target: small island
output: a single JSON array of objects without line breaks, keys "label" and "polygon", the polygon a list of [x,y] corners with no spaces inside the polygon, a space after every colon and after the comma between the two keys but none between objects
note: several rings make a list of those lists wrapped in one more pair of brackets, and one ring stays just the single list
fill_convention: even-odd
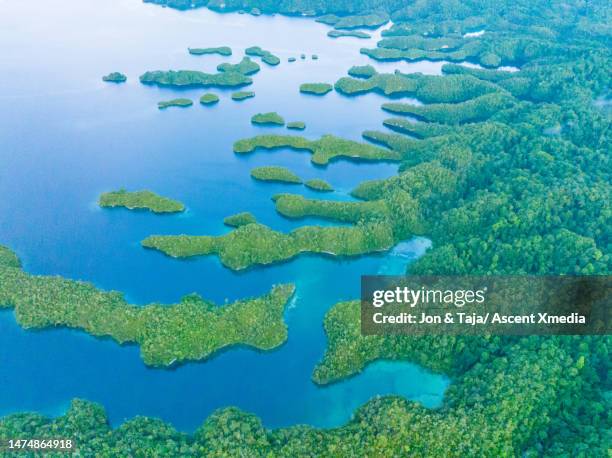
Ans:
[{"label": "small island", "polygon": [[158,109],[165,109],[171,107],[183,107],[181,108],[189,107],[193,105],[193,101],[191,99],[183,98],[176,98],[178,99],[174,99],[166,101],[162,101],[158,102]]},{"label": "small island", "polygon": [[377,74],[376,70],[373,66],[369,65],[362,66],[354,66],[349,69],[348,72],[349,75],[355,78],[363,78],[367,79]]},{"label": "small island", "polygon": [[193,55],[197,55],[216,54],[223,56],[231,56],[232,52],[231,48],[227,46],[223,46],[219,47],[199,48],[188,48],[189,53]]},{"label": "small island", "polygon": [[250,98],[255,97],[255,93],[251,91],[239,91],[231,94],[231,99],[237,101],[241,101]]},{"label": "small island", "polygon": [[325,180],[319,179],[312,179],[305,182],[304,185],[309,188],[316,191],[325,192],[331,192],[334,190],[332,186],[327,182]]},{"label": "small island", "polygon": [[235,72],[240,73],[244,75],[251,75],[260,71],[260,66],[255,62],[248,57],[244,57],[238,64],[224,63],[218,65],[216,69],[220,72]]},{"label": "small island", "polygon": [[318,55],[316,54],[314,54],[311,56],[312,60],[318,60]]},{"label": "small island", "polygon": [[280,63],[280,59],[268,51],[263,49],[258,46],[254,46],[246,49],[245,54],[252,56],[256,56],[261,57],[263,62],[269,65],[275,66]]},{"label": "small island", "polygon": [[226,217],[223,221],[225,225],[232,227],[238,227],[246,225],[256,223],[256,220],[253,214],[249,212],[243,212],[237,214]]},{"label": "small island", "polygon": [[113,207],[124,207],[131,210],[136,209],[144,209],[149,210],[155,213],[173,213],[185,211],[185,206],[179,201],[160,196],[152,192],[147,190],[132,192],[127,191],[123,188],[118,191],[108,192],[101,195],[99,199],[99,205],[102,207],[112,208]]},{"label": "small island", "polygon": [[295,184],[301,184],[302,180],[295,174],[287,168],[278,166],[263,166],[254,168],[251,172],[252,177],[257,180],[264,181],[279,182]]},{"label": "small island", "polygon": [[289,57],[288,59],[288,63],[289,62],[291,63],[296,61],[296,58],[294,57]]},{"label": "small island", "polygon": [[251,123],[259,125],[268,125],[283,126],[285,123],[284,119],[276,112],[269,112],[267,113],[259,113],[255,115],[251,118]]},{"label": "small island", "polygon": [[219,98],[216,94],[210,93],[206,93],[201,96],[199,100],[202,105],[210,105],[215,104],[219,102]]},{"label": "small island", "polygon": [[303,130],[306,128],[306,124],[304,122],[300,121],[293,121],[287,123],[287,129],[298,130]]},{"label": "small island", "polygon": [[113,72],[106,75],[102,77],[103,82],[122,83],[127,81],[127,76],[119,72]]},{"label": "small island", "polygon": [[333,85],[326,83],[305,83],[300,86],[300,92],[303,93],[317,95],[325,95],[333,89]]},{"label": "small island", "polygon": [[351,31],[345,30],[332,30],[327,33],[327,36],[331,38],[350,37],[362,39],[367,39],[372,38],[370,34],[361,31],[349,30]]}]

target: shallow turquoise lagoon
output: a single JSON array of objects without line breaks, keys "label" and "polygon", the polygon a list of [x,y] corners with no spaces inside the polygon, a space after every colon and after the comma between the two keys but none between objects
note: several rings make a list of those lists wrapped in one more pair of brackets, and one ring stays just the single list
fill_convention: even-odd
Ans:
[{"label": "shallow turquoise lagoon", "polygon": [[[361,164],[340,160],[324,168],[312,166],[309,154],[285,150],[235,157],[231,143],[242,137],[285,129],[253,127],[249,118],[257,112],[278,111],[287,121],[304,120],[308,128],[301,134],[313,139],[328,133],[358,140],[365,129],[384,129],[380,123],[388,116],[379,109],[385,99],[374,94],[349,99],[333,92],[322,98],[300,95],[298,88],[302,82],[335,82],[351,66],[369,63],[358,49],[376,41],[327,38],[327,27],[307,19],[218,14],[204,10],[179,12],[143,4],[138,0],[51,0],[43,2],[3,2],[0,28],[0,242],[16,250],[30,273],[59,275],[93,282],[100,288],[123,291],[133,303],[172,302],[193,291],[220,303],[267,292],[273,283],[296,282],[298,292],[285,314],[289,329],[289,342],[268,354],[241,348],[225,351],[209,361],[184,365],[172,370],[148,369],[141,362],[137,349],[69,330],[24,331],[15,324],[12,311],[0,312],[0,414],[29,410],[60,415],[74,396],[102,402],[114,424],[139,414],[160,417],[182,430],[194,430],[214,409],[232,405],[261,416],[267,428],[306,423],[329,428],[347,422],[355,408],[377,395],[400,394],[432,408],[440,404],[448,380],[409,363],[375,363],[356,377],[320,389],[310,381],[312,370],[323,354],[326,343],[322,323],[325,312],[337,301],[358,298],[361,274],[399,273],[429,246],[424,238],[407,241],[388,254],[341,260],[308,256],[271,267],[236,273],[222,267],[214,256],[178,262],[140,247],[140,240],[151,234],[219,234],[229,230],[222,225],[224,216],[250,210],[260,221],[282,231],[323,220],[288,221],[276,214],[270,198],[276,193],[290,191],[323,198],[350,199],[348,192],[362,180],[389,177],[397,171],[395,163]],[[276,68],[263,65],[250,87],[257,97],[240,103],[230,101],[230,90],[170,90],[140,85],[137,77],[147,70],[184,69],[213,70],[220,61],[239,62],[245,48],[256,44],[275,53],[284,61]],[[183,214],[166,216],[96,208],[99,193],[121,187],[150,190],[183,201],[189,209]],[[254,182],[249,175],[250,168],[262,165],[285,165],[305,179],[322,178],[334,185],[335,193],[322,195],[303,187]],[[222,99],[216,106],[158,111],[156,102],[177,97],[197,98],[207,91],[218,93]],[[441,63],[375,64],[380,69],[439,73]],[[190,56],[186,48],[231,45],[234,56]],[[119,70],[128,76],[127,84],[102,83],[101,76]],[[285,63],[288,56],[317,54],[319,59]]]}]

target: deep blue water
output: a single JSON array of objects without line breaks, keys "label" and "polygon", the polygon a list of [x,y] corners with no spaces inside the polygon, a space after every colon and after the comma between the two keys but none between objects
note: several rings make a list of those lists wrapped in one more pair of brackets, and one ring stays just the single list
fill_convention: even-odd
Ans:
[{"label": "deep blue water", "polygon": [[[267,354],[241,348],[225,351],[208,361],[166,370],[145,368],[136,346],[124,346],[69,330],[24,331],[15,324],[12,310],[0,313],[0,415],[29,409],[58,416],[75,396],[103,403],[114,425],[139,414],[160,417],[182,430],[193,430],[216,408],[234,405],[260,416],[269,428],[304,422],[323,427],[338,426],[349,419],[354,409],[376,395],[399,394],[434,408],[441,402],[448,380],[408,363],[377,362],[360,375],[321,389],[310,381],[313,368],[323,355],[326,343],[322,325],[324,314],[336,301],[358,298],[360,274],[402,273],[407,263],[428,248],[423,238],[404,243],[391,253],[344,260],[305,256],[283,264],[236,273],[221,266],[216,256],[180,261],[141,248],[140,241],[150,234],[220,234],[228,231],[221,222],[226,215],[249,210],[262,222],[283,231],[305,224],[330,224],[320,220],[290,221],[277,215],[270,199],[277,192],[297,192],[309,196],[322,196],[300,186],[256,183],[248,174],[257,165],[286,165],[305,179],[324,178],[337,189],[325,198],[350,199],[347,192],[363,180],[388,177],[396,173],[397,165],[336,162],[324,168],[312,166],[309,154],[288,151],[260,152],[244,157],[234,156],[231,146],[236,139],[268,131],[287,132],[281,128],[251,127],[249,117],[258,112],[277,111],[287,119],[307,122],[306,137],[317,138],[325,132],[359,140],[363,129],[383,129],[381,123],[387,116],[378,108],[385,99],[374,94],[349,99],[333,92],[322,98],[298,94],[299,83],[313,81],[335,82],[352,65],[368,63],[358,48],[374,45],[374,41],[326,38],[327,27],[306,19],[218,14],[203,10],[180,12],[143,4],[138,0],[51,0],[43,2],[0,2],[0,242],[18,252],[28,272],[91,281],[101,288],[122,291],[132,303],[173,302],[192,291],[220,303],[267,292],[275,282],[296,282],[298,294],[285,314],[289,329],[288,343]],[[222,100],[217,106],[158,111],[156,102],[180,95],[197,99],[204,91],[162,89],[140,85],[137,77],[146,70],[178,68],[212,70],[222,61],[240,61],[245,47],[257,44],[278,54],[284,62],[274,69],[265,65],[254,77],[255,98],[238,104],[229,99],[229,91],[218,91]],[[185,202],[189,210],[182,215],[162,216],[124,210],[100,210],[95,203],[100,193],[122,187],[132,190],[147,188]],[[216,56],[190,57],[186,47],[231,45],[235,54],[229,59]],[[412,64],[374,64],[380,69],[440,73],[441,62]],[[124,85],[103,84],[101,76],[111,71],[125,72],[130,80]],[[320,58],[287,64],[286,58],[303,53]]]}]

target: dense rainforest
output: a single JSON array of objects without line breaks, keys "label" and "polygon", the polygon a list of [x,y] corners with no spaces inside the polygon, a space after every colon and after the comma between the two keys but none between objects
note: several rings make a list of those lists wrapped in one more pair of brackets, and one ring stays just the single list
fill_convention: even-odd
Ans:
[{"label": "dense rainforest", "polygon": [[[363,246],[387,245],[414,234],[426,234],[434,247],[408,269],[413,274],[610,274],[612,263],[611,85],[612,77],[612,9],[606,0],[564,1],[402,0],[222,0],[153,0],[176,9],[206,6],[219,10],[258,9],[265,13],[350,16],[387,15],[394,23],[374,50],[363,50],[373,58],[409,60],[424,59],[466,60],[482,64],[483,70],[445,64],[442,76],[379,74],[366,67],[352,68],[351,77],[336,82],[336,91],[354,96],[374,90],[391,98],[383,108],[393,114],[384,124],[393,130],[364,132],[364,138],[384,146],[401,165],[397,177],[363,183],[351,192],[360,202],[334,203],[291,195],[277,195],[275,204],[279,213],[292,218],[315,216],[354,224],[353,228],[376,228],[371,237],[364,235]],[[76,399],[67,414],[55,419],[27,413],[7,416],[0,423],[0,437],[75,437],[82,456],[193,456],[304,457],[308,456],[559,457],[606,457],[612,446],[612,404],[610,336],[518,337],[454,337],[361,336],[358,301],[348,301],[332,306],[324,322],[329,348],[312,375],[315,382],[323,385],[357,373],[376,359],[408,360],[453,377],[442,408],[430,410],[398,397],[375,398],[360,408],[348,424],[328,431],[300,425],[270,432],[256,417],[231,407],[217,411],[192,435],[183,434],[159,420],[140,417],[111,429],[101,406]],[[281,138],[257,138],[239,142],[237,152],[250,152],[256,146],[290,145],[320,154],[326,162],[337,154],[338,139],[310,141]],[[249,237],[258,237],[259,243],[293,255],[292,235],[279,234],[248,219],[233,233],[246,247]],[[224,240],[205,238],[195,250],[224,252]],[[414,107],[393,98],[408,94],[424,103]],[[241,267],[252,261],[227,254],[228,264]],[[501,65],[516,65],[518,72],[493,70]],[[463,37],[484,28],[485,35]],[[343,23],[368,23],[369,17]]]}]

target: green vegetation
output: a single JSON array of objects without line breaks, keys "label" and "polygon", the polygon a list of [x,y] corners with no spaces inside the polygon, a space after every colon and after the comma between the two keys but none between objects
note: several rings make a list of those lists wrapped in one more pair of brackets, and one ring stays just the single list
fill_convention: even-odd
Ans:
[{"label": "green vegetation", "polygon": [[[418,74],[402,74],[397,72],[393,74],[379,74],[375,73],[371,76],[359,79],[346,77],[339,79],[335,85],[335,89],[339,92],[346,95],[356,95],[372,91],[382,93],[387,96],[393,96],[402,95],[415,97],[425,103],[454,103],[466,101],[482,95],[494,93],[505,93],[506,90],[490,82],[483,81],[469,74],[461,74],[445,76],[444,77]],[[361,77],[366,75],[370,70],[366,68],[353,68],[353,73],[357,73]]]},{"label": "green vegetation", "polygon": [[270,293],[262,297],[239,301],[220,307],[206,301],[194,294],[183,298],[178,304],[170,305],[151,304],[146,306],[136,306],[128,304],[119,292],[102,292],[89,283],[70,280],[59,277],[29,275],[21,269],[14,254],[4,247],[0,247],[0,307],[14,308],[17,322],[26,329],[37,329],[62,326],[79,329],[95,336],[109,336],[119,343],[135,343],[140,345],[142,358],[148,366],[167,366],[179,362],[205,359],[222,348],[234,345],[246,345],[263,350],[269,350],[280,345],[286,340],[287,330],[283,320],[283,311],[294,290],[293,285],[282,285],[274,287]]},{"label": "green vegetation", "polygon": [[231,56],[232,52],[231,48],[227,46],[223,46],[219,47],[199,48],[188,48],[189,53],[193,55],[197,55],[216,54],[223,56]]},{"label": "green vegetation", "polygon": [[296,58],[294,57],[289,57],[288,59],[288,63],[289,62],[291,63],[296,61]]},{"label": "green vegetation", "polygon": [[98,200],[101,207],[124,207],[130,209],[147,209],[155,213],[171,213],[184,211],[185,207],[181,202],[175,200],[160,196],[150,191],[146,190],[133,192],[129,192],[124,189],[117,191],[103,193]]},{"label": "green vegetation", "polygon": [[349,227],[331,227],[309,226],[301,227],[287,234],[275,231],[266,226],[257,223],[241,226],[226,235],[218,236],[193,236],[183,235],[173,236],[157,235],[146,238],[142,243],[144,247],[156,249],[172,257],[180,258],[214,254],[218,255],[223,265],[234,270],[240,270],[257,265],[266,265],[291,259],[304,252],[324,254],[335,256],[355,256],[367,253],[389,249],[393,243],[393,237],[389,228],[382,224],[373,222]]},{"label": "green vegetation", "polygon": [[331,91],[334,87],[330,84],[324,83],[305,83],[300,85],[300,92],[303,93],[318,95],[324,95]]},{"label": "green vegetation", "polygon": [[201,104],[206,105],[210,105],[215,104],[219,102],[219,98],[216,94],[210,93],[206,93],[201,96],[199,100]]},{"label": "green vegetation", "polygon": [[350,30],[352,31],[342,30],[330,30],[327,34],[330,38],[351,37],[363,39],[367,39],[372,38],[370,34],[360,31],[356,31]]},{"label": "green vegetation", "polygon": [[387,111],[394,113],[411,115],[429,122],[433,122],[445,124],[455,124],[484,121],[501,111],[509,108],[517,102],[510,96],[503,94],[487,94],[465,102],[450,104],[443,103],[420,106],[416,106],[399,103],[389,103],[383,104],[382,108]]},{"label": "green vegetation", "polygon": [[140,76],[141,83],[146,84],[153,84],[161,86],[180,87],[196,86],[199,87],[209,87],[213,86],[220,87],[237,87],[247,85],[252,83],[252,79],[244,74],[237,72],[222,72],[215,74],[210,74],[198,71],[184,70],[174,71],[153,71],[147,72]]},{"label": "green vegetation", "polygon": [[255,97],[255,93],[251,91],[239,91],[231,94],[231,99],[237,101],[241,101],[250,98]]},{"label": "green vegetation", "polygon": [[275,66],[280,63],[280,59],[268,51],[261,48],[257,46],[246,48],[245,53],[250,56],[257,56],[261,57],[263,62],[269,65]]},{"label": "green vegetation", "polygon": [[191,99],[183,98],[176,98],[178,99],[173,99],[166,101],[162,101],[158,102],[158,107],[161,111],[161,109],[166,109],[170,107],[180,107],[184,108],[189,107],[193,105],[193,101]]},{"label": "green vegetation", "polygon": [[261,135],[236,141],[233,148],[235,153],[242,154],[250,153],[259,148],[269,149],[282,148],[289,148],[299,150],[306,150],[312,153],[312,162],[318,165],[326,165],[332,160],[343,157],[352,159],[373,161],[378,160],[386,160],[393,161],[400,160],[401,156],[397,152],[366,144],[340,138],[330,135],[326,135],[317,140],[309,140],[303,137],[287,135]]},{"label": "green vegetation", "polygon": [[383,121],[383,125],[395,131],[421,139],[426,138],[449,134],[452,128],[447,125],[431,123],[416,122],[403,118],[390,118]]},{"label": "green vegetation", "polygon": [[306,124],[304,122],[300,121],[293,121],[287,123],[287,127],[288,129],[297,130],[303,130],[306,128]]},{"label": "green vegetation", "polygon": [[113,72],[106,75],[101,78],[105,82],[122,83],[127,81],[127,76],[122,73],[118,72]]},{"label": "green vegetation", "polygon": [[309,180],[304,183],[307,187],[316,191],[325,192],[329,192],[333,191],[333,187],[327,182],[325,180],[319,179],[313,179]]},{"label": "green vegetation", "polygon": [[287,168],[278,166],[264,166],[260,167],[257,167],[251,170],[251,176],[255,179],[263,181],[268,181],[301,184],[302,180],[295,174]]},{"label": "green vegetation", "polygon": [[220,72],[225,72],[229,73],[234,72],[240,73],[244,75],[250,75],[256,73],[260,71],[260,65],[253,61],[248,57],[244,57],[238,64],[222,63],[217,66],[217,70]]},{"label": "green vegetation", "polygon": [[390,20],[387,14],[373,13],[375,14],[369,14],[349,16],[337,16],[332,14],[319,17],[315,21],[330,25],[337,29],[371,28],[375,29],[385,24]]},{"label": "green vegetation", "polygon": [[377,74],[376,70],[373,66],[369,65],[363,66],[354,66],[349,69],[348,72],[349,75],[355,78],[369,78]]},{"label": "green vegetation", "polygon": [[255,124],[264,125],[274,125],[283,126],[285,123],[284,119],[276,112],[270,112],[266,113],[259,113],[254,115],[251,119],[251,123]]},{"label": "green vegetation", "polygon": [[223,221],[225,225],[232,227],[238,227],[249,224],[256,223],[255,217],[249,212],[244,212],[226,217]]}]

